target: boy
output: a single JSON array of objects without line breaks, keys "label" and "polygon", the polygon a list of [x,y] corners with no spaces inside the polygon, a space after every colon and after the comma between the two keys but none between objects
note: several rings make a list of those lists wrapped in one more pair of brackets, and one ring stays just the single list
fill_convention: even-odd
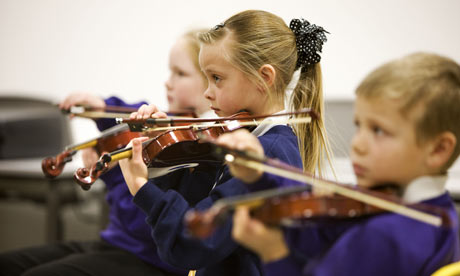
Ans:
[{"label": "boy", "polygon": [[[358,185],[367,188],[390,182],[401,187],[402,199],[407,203],[422,203],[444,208],[452,221],[452,227],[436,227],[393,213],[386,213],[351,223],[329,224],[281,231],[266,227],[260,222],[249,217],[248,210],[241,207],[234,215],[233,238],[258,254],[264,263],[265,275],[430,275],[438,268],[459,259],[458,218],[453,203],[445,189],[448,169],[458,157],[460,148],[460,66],[450,59],[432,54],[418,53],[385,64],[367,76],[357,89],[354,120],[357,128],[351,144],[351,158]],[[232,173],[243,181],[257,185],[259,181],[268,181],[276,179],[260,172],[243,170],[239,173],[234,166]],[[240,139],[241,133],[235,133],[233,137],[222,137],[222,144],[237,145],[239,149],[258,149],[258,147]]]}]

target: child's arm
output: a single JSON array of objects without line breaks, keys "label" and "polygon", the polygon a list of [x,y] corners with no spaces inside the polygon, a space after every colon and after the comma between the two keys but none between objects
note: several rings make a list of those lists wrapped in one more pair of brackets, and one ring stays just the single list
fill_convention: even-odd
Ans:
[{"label": "child's arm", "polygon": [[[246,250],[236,250],[239,246],[231,238],[232,225],[230,219],[209,238],[205,240],[198,240],[189,235],[183,223],[185,213],[192,208],[182,195],[173,190],[161,190],[152,180],[145,183],[147,175],[141,166],[137,167],[141,163],[140,150],[134,150],[132,159],[119,162],[124,170],[124,165],[131,166],[127,162],[137,162],[130,170],[139,172],[136,176],[130,177],[129,185],[132,193],[135,194],[134,201],[147,215],[147,222],[151,225],[153,238],[158,247],[160,257],[170,264],[181,268],[194,269],[215,264],[226,258],[232,253],[241,254]],[[301,166],[300,157],[298,153],[297,140],[288,128],[274,129],[259,138],[264,151],[269,156],[278,158],[283,161],[296,166]],[[216,200],[226,197],[248,193],[248,187],[241,181],[230,176],[227,167],[222,173],[217,175],[219,180],[215,188],[204,198],[193,207],[198,210],[204,210],[210,208]],[[214,182],[200,178],[192,177],[177,186],[187,185],[201,190],[203,186],[209,187],[213,186]],[[217,171],[213,171],[211,175],[216,175]],[[284,147],[279,147],[280,143]]]}]

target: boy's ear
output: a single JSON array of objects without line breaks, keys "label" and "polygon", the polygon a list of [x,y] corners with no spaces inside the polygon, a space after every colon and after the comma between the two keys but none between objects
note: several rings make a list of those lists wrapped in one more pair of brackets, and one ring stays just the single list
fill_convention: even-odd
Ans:
[{"label": "boy's ear", "polygon": [[430,168],[437,169],[443,167],[447,163],[454,151],[457,141],[456,136],[451,132],[444,132],[437,136],[432,142],[432,146],[430,149],[429,155],[427,160],[427,164]]},{"label": "boy's ear", "polygon": [[274,67],[272,65],[268,64],[264,64],[259,68],[258,72],[262,78],[265,82],[265,83],[268,87],[272,86],[275,80],[276,76],[276,71]]}]

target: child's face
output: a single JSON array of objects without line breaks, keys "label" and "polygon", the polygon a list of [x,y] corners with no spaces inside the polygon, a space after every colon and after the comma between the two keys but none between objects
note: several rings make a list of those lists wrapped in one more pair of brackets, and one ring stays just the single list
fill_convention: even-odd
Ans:
[{"label": "child's face", "polygon": [[254,114],[260,113],[261,102],[264,102],[262,94],[258,90],[256,85],[247,78],[245,74],[228,62],[223,56],[225,44],[225,39],[215,44],[206,44],[202,45],[199,59],[200,65],[208,80],[208,87],[205,93],[205,97],[211,102],[211,107],[218,116],[229,116],[238,112],[244,109]]},{"label": "child's face", "polygon": [[428,150],[427,146],[421,145],[417,145],[415,133],[415,121],[417,113],[416,111],[411,112],[407,118],[402,116],[398,108],[398,102],[393,100],[385,99],[369,99],[358,97],[355,103],[354,119],[356,127],[356,131],[352,140],[351,149],[351,158],[359,186],[370,187],[388,182],[403,186],[419,176],[426,174],[426,159],[428,155]]},{"label": "child's face", "polygon": [[167,97],[169,105],[169,110],[182,111],[190,108],[194,109],[198,108],[205,99],[203,94],[206,88],[204,79],[199,71],[195,66],[188,52],[186,41],[181,38],[175,44],[170,51],[169,62],[170,75],[165,84],[167,91]]}]

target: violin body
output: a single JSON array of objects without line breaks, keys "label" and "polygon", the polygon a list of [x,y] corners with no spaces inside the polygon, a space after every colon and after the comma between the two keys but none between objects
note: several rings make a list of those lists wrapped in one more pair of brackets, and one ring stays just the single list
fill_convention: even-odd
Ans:
[{"label": "violin body", "polygon": [[222,126],[216,127],[210,126],[203,128],[195,128],[192,124],[189,128],[183,129],[178,129],[166,131],[158,135],[143,147],[143,159],[145,164],[150,168],[170,166],[191,162],[199,163],[204,162],[222,162],[221,158],[216,157],[214,153],[214,147],[210,144],[199,141],[203,136],[209,139],[216,139],[221,135],[227,132],[233,131],[242,127],[238,122],[238,118],[243,118],[249,114],[246,112],[241,112],[232,116],[235,121],[224,122]]},{"label": "violin body", "polygon": [[102,155],[102,153],[114,151],[125,147],[132,139],[140,137],[145,136],[144,134],[137,132],[132,132],[127,129],[109,136],[104,136],[97,139],[97,143],[94,147],[98,155]]},{"label": "violin body", "polygon": [[207,143],[200,143],[198,132],[213,138],[216,138],[223,133],[223,129],[213,128],[203,130],[195,131],[192,129],[183,129],[168,131],[159,135],[154,139],[151,140],[143,149],[142,155],[144,163],[150,168],[171,166],[191,162],[199,163],[204,162],[221,162],[221,160],[215,157],[212,153],[212,147]]},{"label": "violin body", "polygon": [[[334,222],[379,214],[386,211],[374,206],[339,195],[323,196],[314,196],[310,191],[302,191],[294,193],[266,198],[262,200],[255,199],[250,205],[250,213],[252,217],[268,225],[275,226],[283,225],[288,227],[306,225],[314,223]],[[223,223],[231,213],[235,206],[228,206],[219,208],[219,207],[202,212],[192,210],[187,213],[185,217],[185,223],[190,234],[199,238],[205,238],[211,235],[219,225]],[[218,202],[215,206],[219,206]]]}]

